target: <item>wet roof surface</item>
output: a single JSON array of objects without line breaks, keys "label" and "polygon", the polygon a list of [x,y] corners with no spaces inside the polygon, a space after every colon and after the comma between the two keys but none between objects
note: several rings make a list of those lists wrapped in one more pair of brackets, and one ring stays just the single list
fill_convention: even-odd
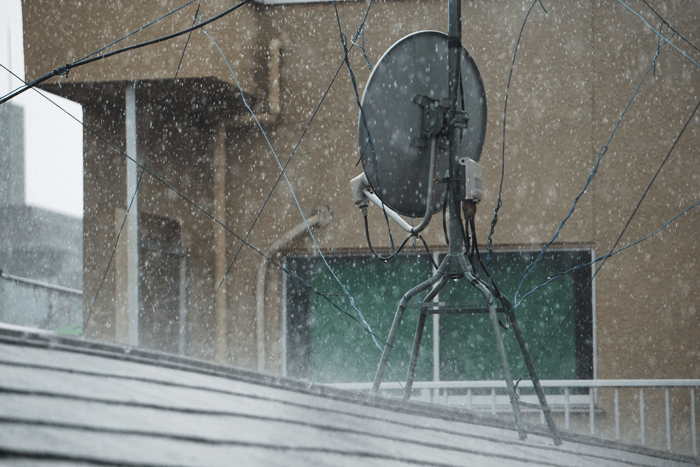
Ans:
[{"label": "wet roof surface", "polygon": [[0,325],[0,465],[110,465],[147,466],[282,465],[291,467],[324,465],[341,466],[373,465],[480,466],[661,466],[688,465],[693,459],[617,445],[565,433],[563,446],[556,448],[544,432],[530,434],[527,440],[520,441],[509,420],[482,416],[456,409],[390,400],[232,368],[166,354]]}]

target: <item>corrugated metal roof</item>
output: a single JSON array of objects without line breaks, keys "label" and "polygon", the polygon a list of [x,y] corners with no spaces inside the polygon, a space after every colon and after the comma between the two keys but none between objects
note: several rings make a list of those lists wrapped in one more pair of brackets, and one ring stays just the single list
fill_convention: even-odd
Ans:
[{"label": "corrugated metal roof", "polygon": [[529,427],[534,433],[521,442],[509,420],[419,403],[408,403],[220,366],[187,358],[14,327],[0,326],[0,464],[5,465],[103,465],[147,466],[282,465],[289,467],[315,465],[352,466],[360,465],[493,466],[668,466],[694,464],[694,459],[612,443],[563,432],[564,445],[556,448],[541,427]]}]

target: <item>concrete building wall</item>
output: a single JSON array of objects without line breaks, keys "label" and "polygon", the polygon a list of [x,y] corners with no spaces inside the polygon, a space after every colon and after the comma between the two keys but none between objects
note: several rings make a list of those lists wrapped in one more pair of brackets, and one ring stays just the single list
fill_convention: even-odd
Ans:
[{"label": "concrete building wall", "polygon": [[[25,53],[29,53],[33,59],[25,61],[27,77],[37,78],[54,69],[87,57],[94,52],[131,33],[183,5],[171,0],[162,0],[147,3],[128,1],[105,2],[101,3],[53,0],[36,2],[24,0],[22,11],[25,24],[32,24],[31,28],[24,30]],[[81,68],[71,69],[63,82],[158,79],[170,77],[179,62],[179,54],[188,38],[187,34],[178,38],[104,60],[100,60]],[[232,34],[227,42],[229,52],[234,54],[233,63],[239,67],[240,80],[246,90],[252,92],[256,91],[255,70],[258,65],[255,55],[258,30],[255,9],[243,8],[215,23],[206,30],[214,37],[236,30],[235,39]],[[193,34],[188,46],[191,55],[180,71],[180,77],[216,76],[231,82],[227,67],[222,63],[211,64],[206,58],[211,55],[212,45],[203,34]],[[193,25],[196,6],[192,8],[180,10],[140,31],[131,37],[105,50],[104,53],[154,39],[180,31]],[[232,6],[229,2],[217,0],[207,4],[199,19],[206,20]],[[46,11],[53,11],[53,15],[46,15]]]},{"label": "concrete building wall", "polygon": [[[78,290],[82,289],[82,226],[80,220],[31,206],[16,205],[12,206],[0,206],[0,269],[6,274]],[[0,322],[51,330],[80,325],[82,321],[82,299],[78,296],[56,292],[3,279],[0,283]]]},{"label": "concrete building wall", "polygon": [[0,205],[23,205],[25,200],[24,173],[24,113],[22,108],[10,103],[0,108]]},{"label": "concrete building wall", "polygon": [[[24,109],[12,103],[6,103],[0,107],[0,270],[9,275],[74,289],[82,289],[82,257],[81,220],[44,209],[25,205]],[[79,325],[82,320],[82,299],[72,294],[64,294],[4,279],[0,281],[0,322],[52,330]]]}]

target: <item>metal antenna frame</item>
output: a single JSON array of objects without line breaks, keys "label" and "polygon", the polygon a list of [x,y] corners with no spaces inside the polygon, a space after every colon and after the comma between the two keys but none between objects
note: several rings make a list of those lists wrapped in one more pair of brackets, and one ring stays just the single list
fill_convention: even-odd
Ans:
[{"label": "metal antenna frame", "polygon": [[[487,303],[489,312],[508,393],[514,414],[516,429],[521,439],[527,439],[527,434],[522,419],[520,406],[526,404],[518,401],[499,324],[494,296],[488,285],[477,277],[471,264],[466,261],[463,249],[460,208],[461,201],[455,194],[459,193],[460,184],[464,184],[464,171],[457,171],[455,165],[459,155],[459,126],[458,96],[460,52],[462,47],[461,42],[461,0],[448,0],[448,45],[449,109],[447,114],[450,166],[450,174],[448,191],[450,215],[449,222],[449,252],[440,265],[437,272],[429,279],[408,291],[401,299],[376,373],[371,393],[378,393],[405,310],[411,298],[426,290],[431,289],[420,306],[420,313],[405,388],[404,401],[410,398],[421,341],[427,314],[438,313],[439,305],[433,304],[428,305],[439,293],[450,279],[466,278],[470,284],[482,293]],[[562,444],[531,357],[526,345],[524,337],[511,303],[504,297],[499,295],[498,299],[502,301],[529,371],[540,405],[531,406],[542,410],[555,445]],[[433,133],[430,144],[436,147],[438,135]]]}]

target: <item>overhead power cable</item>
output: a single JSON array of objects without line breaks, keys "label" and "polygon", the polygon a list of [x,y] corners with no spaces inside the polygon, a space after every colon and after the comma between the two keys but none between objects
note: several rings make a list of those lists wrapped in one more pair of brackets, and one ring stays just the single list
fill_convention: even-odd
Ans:
[{"label": "overhead power cable", "polygon": [[[364,46],[364,30],[367,17],[372,4],[371,0],[370,1],[364,15],[362,22],[351,40],[351,45],[348,49],[347,42],[347,38],[342,29],[339,12],[337,6],[337,1],[333,0],[335,16],[338,27],[340,41],[343,48],[344,57],[343,62],[348,71],[355,96],[356,104],[360,111],[360,123],[364,128],[367,134],[367,142],[360,152],[360,157],[355,165],[357,166],[364,159],[367,149],[369,148],[373,163],[375,176],[377,183],[376,189],[380,192],[382,191],[381,183],[378,171],[378,164],[376,158],[376,154],[372,138],[371,132],[368,126],[364,109],[360,97],[356,79],[349,61],[349,53],[361,34],[363,46],[361,48],[364,57],[368,65],[369,70],[372,70],[372,65],[366,53]],[[388,215],[386,211],[386,206],[380,197],[381,207],[388,232],[392,256],[398,254],[393,237]],[[400,283],[400,276],[398,273],[398,262],[396,265],[397,278]]]},{"label": "overhead power cable", "polygon": [[[252,109],[249,105],[244,95],[241,94],[244,104],[255,120],[274,158],[278,165],[290,191],[315,246],[330,273],[341,287],[344,293],[349,299],[351,305],[369,331],[375,342],[381,350],[381,347],[364,316],[357,306],[353,297],[331,267],[321,249],[309,225],[298,200],[296,196],[292,185],[286,174],[285,167],[281,163],[267,135]],[[238,80],[223,52],[211,36],[203,29],[202,32],[210,39],[221,55],[237,85],[242,93],[242,89]],[[197,322],[198,324],[201,319],[201,315]],[[207,311],[208,307],[204,311],[202,315]]]},{"label": "overhead power cable", "polygon": [[[592,262],[576,266],[567,271],[553,275],[544,283],[537,286],[530,291],[522,298],[521,302],[538,290],[566,275],[584,267],[590,266],[602,260],[602,262],[593,275],[591,282],[606,262],[608,258],[657,234],[676,219],[698,205],[699,203],[693,205],[682,212],[665,224],[658,230],[652,234],[632,244],[618,250],[615,249],[638,209],[655,180],[671,154],[688,125],[692,120],[700,105],[700,100],[691,113],[682,129],[674,141],[672,146],[651,180],[614,245],[607,255],[601,256]],[[563,326],[566,321],[573,315],[574,308],[571,308],[539,350],[533,361],[537,361],[540,356]],[[529,370],[528,368],[520,379],[522,379]]]},{"label": "overhead power cable", "polygon": [[[361,152],[360,158],[356,164],[356,166],[362,161],[366,153],[367,148],[369,148],[373,163],[377,191],[381,192],[382,190],[375,150],[370,130],[367,122],[364,108],[361,101],[356,78],[349,60],[349,49],[347,45],[347,38],[342,29],[339,11],[338,12],[337,0],[333,0],[334,11],[338,28],[340,42],[342,46],[344,55],[344,62],[349,74],[355,97],[356,104],[360,111],[360,123],[364,128],[367,134],[367,142]],[[367,216],[364,215],[365,230],[369,248],[374,253],[376,257],[382,260],[394,258],[395,260],[394,264],[399,288],[402,288],[397,255],[403,247],[410,237],[407,237],[401,246],[397,249],[394,241],[389,219],[384,201],[380,198],[381,207],[388,233],[391,251],[391,255],[387,258],[381,257],[372,247],[370,240],[367,222]],[[368,65],[369,70],[372,70],[372,65],[366,54],[364,46],[364,33],[365,23],[370,9],[372,5],[372,0],[369,4],[361,24],[351,41],[351,45],[355,45],[360,33],[362,36],[363,45],[361,48],[364,57]],[[428,248],[423,238],[419,236],[428,252]]]},{"label": "overhead power cable", "polygon": [[107,53],[90,58],[72,62],[56,69],[16,90],[0,99],[0,105],[22,93],[42,83],[55,76],[66,75],[72,69],[123,53],[173,39],[201,28],[218,20],[226,16],[242,6],[253,0],[243,0],[243,1],[208,20],[184,30],[152,40],[126,47]]},{"label": "overhead power cable", "polygon": [[[89,54],[81,58],[74,61],[73,63],[77,63],[90,57],[124,40],[158,22],[166,18],[184,8],[194,2],[196,0],[190,0],[190,1],[181,6],[150,22],[136,30],[120,38],[101,48],[96,51]],[[2,97],[2,99],[12,94],[19,89],[24,88],[21,86],[15,90],[10,91],[9,93]],[[24,87],[28,87],[28,83],[24,82]]]},{"label": "overhead power cable", "polygon": [[[628,10],[644,22],[646,26],[658,36],[662,39],[669,41],[664,37],[643,18],[640,14],[633,10],[621,0],[617,1],[622,5]],[[671,42],[668,43],[688,60],[692,63],[697,67],[700,68],[700,64],[699,64],[688,56],[686,53],[679,49],[676,45]],[[675,34],[675,31],[672,27],[671,29]]]},{"label": "overhead power cable", "polygon": [[[194,201],[176,189],[155,173],[134,159],[125,152],[96,131],[79,120],[59,105],[50,99],[43,93],[36,89],[33,90],[39,94],[78,123],[85,129],[104,142],[118,153],[142,168],[145,172],[185,201],[197,210],[211,219],[229,233],[238,239],[243,244],[267,260],[267,261],[287,274],[302,282],[307,288],[324,299],[332,306],[356,322],[362,327],[364,331],[376,338],[377,337],[371,330],[366,328],[357,318],[332,301],[327,295],[321,292],[295,273],[279,264],[266,255],[259,249],[242,238],[229,227],[214,216]],[[20,78],[2,65],[0,66],[10,72],[18,79]]]},{"label": "overhead power cable", "polygon": [[573,215],[578,202],[585,192],[596,174],[603,158],[606,154],[620,124],[638,93],[649,72],[654,68],[659,52],[660,47],[669,42],[669,38],[664,38],[665,40],[657,50],[652,62],[644,74],[633,94],[617,121],[607,142],[601,149],[598,158],[583,187],[575,198],[571,208],[563,220],[552,237],[542,249],[536,259],[526,267],[521,277],[513,302],[516,309],[523,300],[518,298],[520,291],[525,281],[534,269],[537,264],[543,257],[545,253],[552,244],[558,237],[569,218]]},{"label": "overhead power cable", "polygon": [[493,288],[491,265],[493,257],[492,243],[496,225],[498,221],[498,213],[502,206],[502,194],[505,175],[505,156],[507,111],[509,92],[517,54],[522,36],[524,30],[531,12],[535,5],[539,3],[545,14],[549,14],[540,0],[534,0],[531,5],[523,21],[518,37],[512,59],[509,75],[505,92],[503,119],[502,138],[502,147],[501,172],[497,202],[493,215],[487,240],[487,265],[486,272],[489,278],[491,288]]},{"label": "overhead power cable", "polygon": [[[529,265],[526,269],[524,273],[518,288],[518,292],[516,292],[516,300],[514,300],[516,304],[513,309],[517,308],[524,299],[533,293],[540,288],[545,286],[549,284],[552,280],[555,280],[564,275],[572,272],[578,268],[573,268],[573,269],[559,275],[553,277],[545,283],[538,286],[534,289],[527,293],[523,298],[518,301],[517,297],[525,278],[529,273],[534,264],[538,262],[542,256],[544,252],[551,243],[551,240],[543,250],[540,255],[533,264]],[[599,164],[601,158],[605,153],[619,125],[622,118],[633,100],[636,96],[642,83],[647,75],[649,70],[647,70],[632,98],[627,105],[616,125],[610,138],[607,145],[602,148],[601,153],[595,166],[586,184],[586,188],[592,177],[595,173]],[[673,34],[669,37],[665,37],[654,31],[663,41],[658,44],[656,53],[650,69],[654,67],[661,47],[667,43],[670,43],[670,40],[676,35],[680,36],[677,31],[670,26],[663,18],[661,18],[664,23],[666,23],[673,32]],[[535,358],[536,361],[538,357],[539,359],[539,354],[546,348],[548,344],[560,329],[564,322],[569,318],[571,314],[571,309],[569,312],[559,324],[559,325],[549,338]],[[489,236],[489,242],[487,243],[487,247],[490,247],[491,243],[491,235],[493,232],[493,228],[497,219],[497,212],[501,205],[500,200],[500,194],[501,190],[499,188],[499,201],[497,205],[496,209],[494,213],[494,220],[492,223],[492,228],[491,232]],[[559,232],[568,218],[572,213],[578,199],[585,191],[585,186],[581,193],[579,194],[574,202],[574,206],[562,223],[560,227],[552,240],[553,241],[557,237]],[[609,254],[599,258],[595,261],[593,263],[589,263],[588,265],[589,266],[594,263],[602,260],[604,265],[605,260],[611,256],[622,250],[614,251],[614,246],[609,253]],[[681,215],[688,211],[687,210],[677,216],[666,224],[658,231],[653,234],[642,239],[634,243],[636,244],[654,235],[667,226],[671,222]],[[510,75],[506,92],[506,103],[504,109],[504,143],[505,141],[505,118],[508,96],[508,89],[510,85]],[[692,117],[696,110],[694,110],[683,129],[674,143],[674,147],[678,140],[687,126]],[[661,166],[657,172],[657,175],[665,163],[673,149],[672,147]],[[501,188],[502,188],[503,179],[504,155],[503,158],[502,163],[502,167]],[[641,202],[646,194],[646,190],[640,201],[635,209],[635,213]],[[517,53],[517,44],[516,49],[513,60],[513,66],[515,59],[515,53]],[[656,177],[656,174],[649,187],[647,187],[647,192],[653,181]],[[696,206],[696,204],[687,209],[689,210]],[[531,10],[534,5],[536,1],[531,5]],[[511,74],[512,76],[513,67],[511,67]],[[602,267],[602,263],[598,269],[598,270]],[[686,40],[691,46],[695,47]],[[587,266],[587,265],[581,265],[581,267]],[[490,248],[488,253],[491,254]],[[683,54],[688,59],[687,55]],[[629,225],[630,218],[627,225]],[[616,246],[618,242],[616,242],[615,245]],[[635,244],[627,246],[633,246]],[[678,48],[674,46],[677,50]],[[519,37],[518,43],[520,39]],[[522,34],[522,27],[521,32]],[[528,13],[529,16],[529,10]],[[527,21],[527,15],[526,18]],[[524,29],[524,23],[523,26]],[[624,228],[623,231],[624,234]]]},{"label": "overhead power cable", "polygon": [[[252,231],[280,181],[284,174],[287,167],[292,160],[307,132],[315,118],[345,62],[341,62],[326,89],[323,93],[309,120],[297,141],[280,173],[277,177],[263,204],[258,211],[254,220],[247,232],[244,238],[246,240]],[[210,301],[204,310],[197,322],[198,323],[206,313],[225,280],[238,258],[244,244],[245,243],[241,243],[214,292]],[[363,25],[367,16],[368,8],[363,21]],[[191,336],[194,331],[189,334]]]},{"label": "overhead power cable", "polygon": [[[173,10],[130,33],[93,52],[75,61],[74,63],[77,63],[87,59],[128,38],[137,33],[162,20],[184,8],[191,4],[197,0],[190,0],[190,1]],[[201,0],[200,1],[201,6]]]},{"label": "overhead power cable", "polygon": [[[609,258],[623,251],[639,244],[654,236],[659,233],[680,217],[700,205],[700,201],[698,201],[675,216],[663,225],[657,230],[650,234],[638,240],[633,243],[619,249],[597,258],[593,261],[575,266],[566,271],[555,274],[547,279],[547,281],[537,286],[524,295],[521,302],[540,289],[559,279],[580,269],[591,266],[600,261],[605,261]],[[542,345],[537,354],[533,359],[533,365],[538,360],[542,353],[549,345],[558,332],[562,329],[563,325],[573,313],[575,308],[572,307],[565,317],[562,319],[557,327],[550,335],[546,342]],[[530,368],[529,366],[520,377],[518,381],[522,380],[529,372]],[[517,305],[512,308],[517,308]]]},{"label": "overhead power cable", "polygon": [[[349,60],[349,49],[347,45],[347,38],[342,29],[339,12],[337,5],[337,0],[333,0],[333,4],[339,35],[340,42],[342,46],[344,55],[343,61],[348,71],[355,96],[356,104],[360,111],[361,123],[367,133],[367,143],[363,149],[360,160],[364,157],[365,152],[368,146],[373,159],[374,170],[377,182],[376,190],[381,191],[381,185],[378,170],[378,164],[376,158],[376,154],[369,127],[368,127],[364,109],[360,97],[356,79]],[[384,202],[380,198],[381,206],[388,232],[391,250],[391,255],[394,259],[394,263],[399,289],[401,289],[401,275],[399,271],[398,259],[397,254],[402,249],[409,237],[408,236],[404,242],[397,251],[394,241],[388,216]],[[372,5],[372,1],[370,0],[361,24],[351,42],[351,46],[354,45],[361,31],[364,45],[364,29],[369,10]],[[386,342],[384,348],[375,337],[373,337],[374,343],[381,352],[385,351]],[[358,308],[354,307],[363,321],[368,327],[370,326]],[[363,55],[369,66],[371,71],[372,66],[362,46]],[[397,365],[390,359],[391,366],[403,373]],[[367,232],[367,239],[371,250],[376,254],[369,241],[369,235]],[[367,217],[364,215],[365,227],[367,230]],[[333,271],[331,270],[332,275],[340,282]]]},{"label": "overhead power cable", "polygon": [[[668,160],[675,147],[700,106],[700,100],[686,121],[682,129],[676,138],[664,159],[652,178],[630,216],[611,249],[609,253],[614,251],[638,210],[662,169]],[[604,265],[607,259],[607,256],[594,273],[593,277],[595,277],[600,270]]]},{"label": "overhead power cable", "polygon": [[[319,110],[339,73],[343,65],[342,63],[337,69],[331,81],[313,112],[308,122],[285,164],[276,179],[264,202],[258,211],[250,227],[244,237],[246,241],[260,217],[281,179],[287,167],[291,161]],[[228,266],[224,275],[219,282],[209,302],[197,321],[193,330],[189,335],[187,341],[189,346],[189,340],[203,317],[209,309],[219,291],[237,260],[245,242],[242,242]]]},{"label": "overhead power cable", "polygon": [[700,49],[688,40],[682,35],[663,17],[645,0],[642,0],[649,9],[662,21],[662,25],[664,24],[680,38],[694,49],[700,53]]}]

